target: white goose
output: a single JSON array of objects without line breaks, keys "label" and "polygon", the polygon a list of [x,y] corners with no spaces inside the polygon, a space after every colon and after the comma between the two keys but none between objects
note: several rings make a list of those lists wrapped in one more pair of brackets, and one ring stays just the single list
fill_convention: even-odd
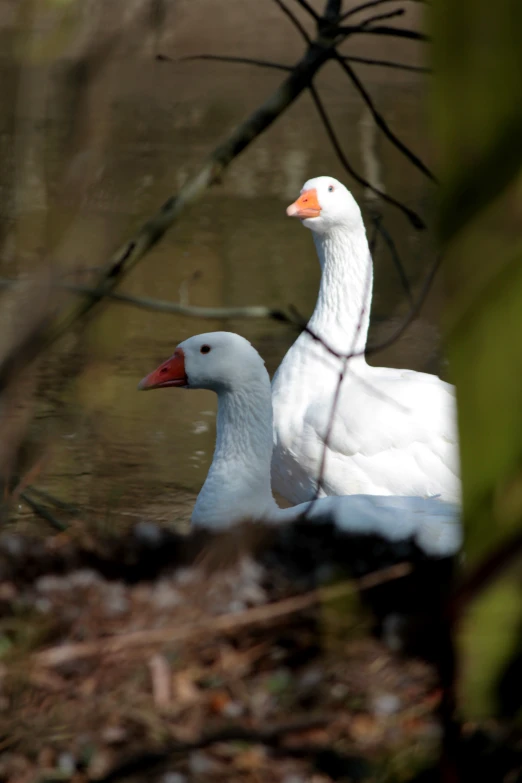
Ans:
[{"label": "white goose", "polygon": [[[433,375],[414,371],[372,367],[366,363],[363,353],[366,345],[372,295],[373,266],[360,209],[350,192],[338,181],[330,177],[319,177],[306,182],[297,201],[287,208],[287,214],[301,219],[304,226],[311,229],[322,271],[319,295],[308,327],[337,352],[360,354],[350,359],[342,385],[330,434],[319,496],[367,493],[375,495],[438,496],[449,501],[460,501],[459,464],[454,387]],[[316,492],[326,433],[342,363],[304,331],[287,353],[273,380],[274,436],[274,454],[272,466],[272,486],[294,504],[310,500]]]},{"label": "white goose", "polygon": [[278,523],[296,520],[309,509],[308,519],[315,521],[330,521],[347,531],[360,534],[378,534],[391,541],[413,538],[428,555],[441,556],[454,554],[460,546],[461,534],[457,506],[439,500],[410,497],[376,497],[360,495],[326,498],[313,504],[308,503],[288,509],[279,509],[273,497],[270,484],[270,468],[273,444],[273,430],[270,380],[262,358],[249,342],[235,333],[215,332],[189,338],[177,347],[173,356],[144,378],[138,386],[142,390],[170,387],[214,390],[218,395],[217,436],[212,464],[203,487],[198,496],[191,518],[192,525],[220,530],[247,519]]}]

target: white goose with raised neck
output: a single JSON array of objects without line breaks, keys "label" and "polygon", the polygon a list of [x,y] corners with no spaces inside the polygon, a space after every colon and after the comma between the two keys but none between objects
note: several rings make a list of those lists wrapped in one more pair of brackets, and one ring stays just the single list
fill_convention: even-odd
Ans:
[{"label": "white goose with raised neck", "polygon": [[[287,214],[300,219],[312,232],[322,272],[319,294],[314,312],[308,324],[310,330],[339,354],[354,354],[346,370],[332,424],[330,414],[337,391],[341,361],[304,331],[288,351],[274,377],[272,387],[274,415],[274,453],[272,463],[272,487],[292,503],[301,503],[315,496],[367,493],[382,495],[440,496],[449,501],[460,501],[459,463],[454,388],[435,376],[412,371],[373,367],[367,364],[363,354],[367,339],[372,293],[373,266],[360,209],[345,185],[330,177],[319,177],[306,182],[298,199],[288,207]],[[325,451],[326,432],[330,437]]]},{"label": "white goose with raised neck", "polygon": [[334,497],[281,510],[274,500],[270,485],[270,464],[272,449],[272,409],[269,377],[262,359],[250,343],[238,335],[225,332],[215,332],[192,337],[180,344],[173,355],[140,382],[139,389],[146,390],[175,386],[184,388],[209,389],[217,393],[218,403],[216,444],[211,468],[196,501],[191,520],[194,526],[220,530],[246,520],[262,520],[270,524],[279,524],[296,520],[305,514],[313,522],[328,521],[353,534],[377,534],[392,542],[411,538],[430,556],[451,556],[459,549],[461,536],[458,507],[435,499],[354,495],[346,497]]},{"label": "white goose with raised neck", "polygon": [[344,227],[337,228],[328,233],[320,233],[314,232],[313,236],[322,272],[317,302],[308,325],[312,331],[326,342],[329,347],[341,354],[349,352],[354,354],[352,363],[366,364],[364,354],[369,326],[373,284],[373,265],[367,240],[365,228],[359,211],[359,221],[351,230]]}]

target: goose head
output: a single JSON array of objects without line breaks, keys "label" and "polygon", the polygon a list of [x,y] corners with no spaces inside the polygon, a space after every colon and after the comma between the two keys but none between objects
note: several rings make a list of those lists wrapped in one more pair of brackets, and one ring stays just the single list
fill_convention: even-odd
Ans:
[{"label": "goose head", "polygon": [[138,386],[138,390],[148,390],[171,387],[177,387],[193,389],[208,389],[218,393],[232,391],[264,381],[267,374],[263,361],[258,353],[248,341],[237,334],[226,332],[211,332],[192,337],[180,343],[172,356],[141,380]]},{"label": "goose head", "polygon": [[288,216],[300,218],[304,226],[319,234],[326,234],[337,228],[350,229],[358,228],[362,222],[362,216],[358,205],[351,193],[342,183],[332,177],[321,176],[309,180],[304,184],[298,199],[287,208],[286,212]]}]

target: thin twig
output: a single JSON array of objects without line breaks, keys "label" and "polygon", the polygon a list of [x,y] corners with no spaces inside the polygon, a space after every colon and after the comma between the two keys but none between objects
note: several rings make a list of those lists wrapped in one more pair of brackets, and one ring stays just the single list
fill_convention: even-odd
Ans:
[{"label": "thin twig", "polygon": [[303,595],[291,597],[278,602],[252,608],[239,613],[227,614],[216,617],[209,617],[193,622],[168,628],[130,632],[103,638],[93,642],[85,642],[60,645],[32,655],[32,662],[37,666],[54,667],[73,661],[98,656],[117,654],[140,647],[158,644],[183,642],[212,634],[235,632],[239,629],[284,619],[289,615],[306,610],[314,606],[360,590],[366,590],[387,582],[401,578],[411,573],[413,566],[408,563],[400,563],[394,566],[371,573],[359,579],[313,590]]},{"label": "thin twig", "polygon": [[[246,57],[204,54],[180,57],[176,59],[161,54],[161,59],[173,63],[178,62],[204,60],[231,63],[243,64],[289,72],[293,67],[289,65],[266,60],[255,59]],[[341,56],[343,60],[353,63],[384,67],[412,72],[428,74],[432,72],[430,68],[385,60],[379,60],[356,56],[349,55],[347,56]]]},{"label": "thin twig", "polygon": [[59,509],[72,514],[77,514],[79,510],[77,507],[67,502],[60,499],[48,492],[39,488],[38,488],[31,485],[26,488],[30,493],[38,496],[45,501],[50,503]]},{"label": "thin twig", "polygon": [[306,0],[295,0],[315,21],[318,24],[322,22],[322,18],[309,4]]},{"label": "thin twig", "polygon": [[368,18],[363,21],[361,27],[365,27],[371,24],[376,22],[398,17],[404,15],[404,9],[399,9],[386,13],[373,16]]},{"label": "thin twig", "polygon": [[52,527],[60,532],[66,531],[67,526],[55,518],[48,508],[40,504],[28,495],[26,491],[19,492],[20,499],[36,514],[49,523]]},{"label": "thin twig", "polygon": [[292,11],[284,4],[283,0],[274,0],[284,14],[289,18],[293,25],[298,31],[309,47],[312,43],[311,39],[303,26]]},{"label": "thin twig", "polygon": [[340,56],[345,61],[360,64],[385,67],[392,69],[397,69],[401,70],[428,74],[432,73],[431,69],[426,67],[412,65],[385,60],[379,60],[356,56],[348,55],[350,56]]},{"label": "thin twig", "polygon": [[263,306],[213,307],[207,307],[191,305],[187,305],[145,297],[137,297],[117,292],[111,292],[107,294],[101,294],[86,286],[63,286],[73,293],[89,296],[102,296],[118,303],[130,305],[151,311],[207,319],[229,319],[274,318],[281,321],[283,315],[280,311]]},{"label": "thin twig", "polygon": [[369,109],[376,123],[388,139],[410,162],[430,179],[435,182],[437,180],[429,169],[416,154],[412,152],[407,145],[402,142],[391,129],[383,116],[376,107],[370,95],[361,81],[351,66],[335,51],[334,56],[341,67],[349,77]]},{"label": "thin twig", "polygon": [[[104,292],[85,285],[56,282],[56,286],[71,293],[95,299],[100,299],[104,298],[122,304],[126,304],[150,311],[207,319],[264,318],[272,318],[276,320],[285,321],[285,315],[278,310],[262,306],[212,307],[194,306],[146,297],[138,297],[114,291]],[[0,287],[12,287],[22,284],[22,280],[0,279]]]},{"label": "thin twig", "polygon": [[[386,4],[392,2],[398,2],[398,0],[370,0],[367,2],[365,2],[351,9],[346,12],[340,17],[340,21],[343,21],[348,18],[360,12],[368,9],[374,7]],[[402,2],[414,2],[418,3],[420,2],[424,2],[424,0],[402,0]]]},{"label": "thin twig", "polygon": [[309,89],[319,114],[331,143],[340,161],[349,174],[360,184],[367,188],[388,203],[392,204],[406,215],[413,226],[419,230],[425,228],[425,224],[421,218],[416,212],[382,191],[375,187],[355,171],[344,154],[332,125],[327,114],[323,104],[313,84],[309,84]]},{"label": "thin twig", "polygon": [[407,29],[386,26],[372,27],[367,27],[363,25],[356,26],[339,26],[338,33],[346,35],[363,34],[401,38],[423,42],[431,42],[431,38],[425,34]]},{"label": "thin twig", "polygon": [[162,55],[162,59],[172,62],[177,62],[203,60],[231,63],[245,64],[285,71],[289,72],[293,70],[293,66],[283,64],[265,60],[256,59],[245,57],[215,55],[207,54],[185,56],[180,58],[174,59]]}]

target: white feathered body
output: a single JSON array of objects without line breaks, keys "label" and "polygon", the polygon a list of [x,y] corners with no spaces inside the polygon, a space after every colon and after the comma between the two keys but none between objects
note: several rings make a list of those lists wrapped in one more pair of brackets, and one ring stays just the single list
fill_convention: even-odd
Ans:
[{"label": "white feathered body", "polygon": [[[348,365],[341,387],[327,443],[320,496],[355,494],[439,496],[446,500],[459,502],[460,488],[454,387],[433,375],[405,370],[372,367],[359,360]],[[299,503],[312,499],[316,491],[341,363],[304,334],[292,348],[292,352],[282,364],[273,380],[273,403],[276,414],[275,447],[272,468],[272,487],[292,502]]]},{"label": "white feathered body", "polygon": [[302,333],[287,353],[273,380],[272,395],[274,414],[274,451],[272,465],[272,487],[292,503],[308,502],[315,495],[326,441],[326,452],[322,475],[320,496],[357,494],[437,496],[452,502],[460,501],[459,459],[454,387],[435,376],[419,372],[369,366],[364,358],[372,298],[373,264],[359,207],[343,185],[327,177],[320,177],[305,184],[303,194],[314,192],[323,206],[320,216],[303,222],[312,232],[322,272],[317,304],[308,325],[311,332],[338,354],[354,354],[347,364],[331,427],[329,421],[343,362],[306,332]]}]

